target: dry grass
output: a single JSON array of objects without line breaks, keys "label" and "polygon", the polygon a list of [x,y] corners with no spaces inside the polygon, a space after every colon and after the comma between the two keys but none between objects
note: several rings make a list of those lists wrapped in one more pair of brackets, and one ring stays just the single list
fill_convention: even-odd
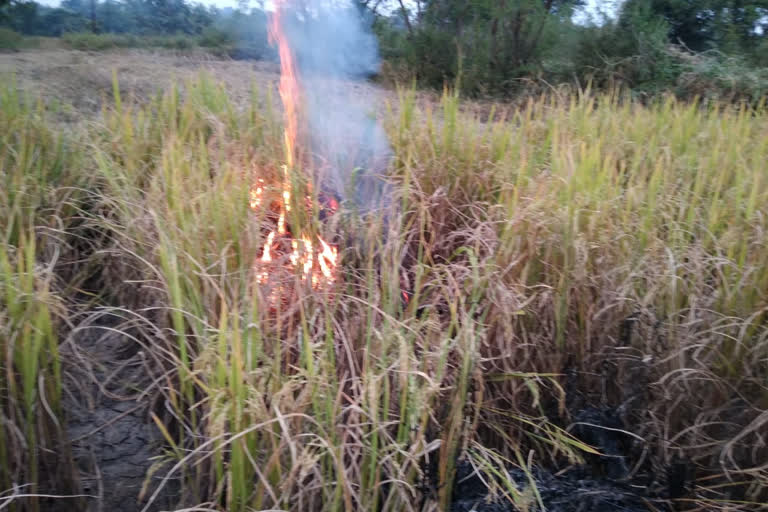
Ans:
[{"label": "dry grass", "polygon": [[[172,85],[193,78],[201,71],[208,72],[217,78],[227,90],[230,100],[238,107],[247,106],[253,86],[262,91],[276,87],[279,77],[279,67],[276,63],[256,61],[236,61],[211,55],[201,51],[179,53],[167,50],[116,50],[96,52],[76,51],[61,49],[40,49],[0,55],[0,77],[14,75],[19,88],[35,98],[40,97],[51,107],[63,111],[65,121],[78,121],[99,114],[104,100],[111,102],[113,72],[117,72],[124,99],[145,103]],[[367,84],[346,84],[344,93],[352,97],[372,95],[391,94]]]},{"label": "dry grass", "polygon": [[[276,308],[254,277],[267,212],[248,209],[248,188],[258,176],[276,184],[283,158],[282,129],[267,87],[237,92],[205,75],[141,104],[111,88],[111,103],[71,142],[80,159],[61,167],[89,177],[80,196],[65,202],[76,205],[77,231],[62,222],[61,233],[87,233],[100,244],[84,258],[98,273],[102,303],[110,303],[153,348],[152,355],[165,369],[152,392],[165,398],[168,414],[157,419],[166,431],[169,458],[186,481],[189,504],[224,510],[438,510],[448,506],[456,459],[470,455],[477,463],[507,460],[522,466],[575,462],[588,448],[566,431],[573,411],[591,404],[616,408],[639,441],[633,464],[661,471],[677,458],[692,460],[701,471],[697,486],[687,499],[701,509],[748,510],[765,501],[768,479],[766,433],[768,422],[766,299],[768,268],[766,229],[768,125],[764,109],[703,108],[670,100],[644,107],[611,95],[544,96],[502,116],[490,110],[478,118],[449,93],[436,105],[403,91],[382,114],[395,156],[384,176],[391,200],[366,213],[350,202],[324,223],[315,214],[293,218],[293,227],[320,233],[341,245],[343,273],[333,290],[309,290],[297,285],[294,300]],[[303,197],[315,169],[305,160],[293,179],[294,197]],[[499,491],[522,504],[532,500],[491,469]],[[27,176],[15,159],[5,158],[2,177]],[[19,265],[22,240],[5,237],[12,265]],[[438,481],[424,506],[426,467],[434,466]],[[45,223],[45,209],[28,208],[31,228]],[[4,154],[18,154],[19,141],[4,140]],[[25,371],[15,361],[4,368],[6,376]],[[39,184],[56,198],[57,181]],[[45,262],[46,251],[32,251],[32,260]],[[55,387],[55,367],[44,375]],[[229,83],[236,73],[218,74]]]}]

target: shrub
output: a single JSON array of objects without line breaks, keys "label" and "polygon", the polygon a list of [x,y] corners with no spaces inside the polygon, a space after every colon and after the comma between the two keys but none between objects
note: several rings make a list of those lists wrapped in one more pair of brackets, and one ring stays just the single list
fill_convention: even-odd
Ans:
[{"label": "shrub", "polygon": [[96,51],[112,48],[130,46],[134,37],[115,34],[99,34],[84,32],[68,33],[62,35],[62,40],[70,47],[77,50]]},{"label": "shrub", "polygon": [[667,51],[678,60],[680,64],[681,72],[676,83],[676,91],[678,96],[686,98],[698,97],[728,101],[740,101],[757,102],[768,94],[768,68],[756,68],[749,65],[744,58],[737,56],[729,56],[715,51],[711,51],[697,54],[684,51],[676,47],[672,47]]},{"label": "shrub", "polygon": [[198,44],[203,47],[210,48],[215,48],[228,47],[234,45],[234,39],[230,34],[223,30],[212,27],[207,27],[202,33],[198,40]]},{"label": "shrub", "polygon": [[165,48],[179,50],[188,50],[197,46],[197,41],[191,36],[180,34],[170,35],[138,36],[130,34],[120,34],[108,33],[98,34],[84,32],[80,33],[67,33],[62,36],[63,41],[70,47],[74,49],[89,51],[97,51],[116,48]]},{"label": "shrub", "polygon": [[269,46],[264,35],[257,32],[248,34],[248,30],[236,22],[231,22],[229,29],[223,28],[207,28],[197,40],[198,45],[215,55],[224,56],[239,60],[258,60],[271,58],[273,52]]},{"label": "shrub", "polygon": [[568,81],[568,75],[577,77],[582,83],[591,80],[597,87],[612,87],[615,83],[620,82],[645,93],[655,93],[672,87],[680,73],[678,60],[667,52],[667,23],[646,9],[634,8],[623,15],[618,21],[605,23],[602,27],[589,27],[578,31],[572,44],[564,71],[568,74],[556,77]]},{"label": "shrub", "polygon": [[163,36],[159,37],[154,40],[155,44],[149,44],[149,46],[154,46],[171,49],[180,50],[186,50],[194,48],[197,44],[195,40],[191,37],[183,34],[178,34],[171,36]]},{"label": "shrub", "polygon": [[22,42],[22,36],[16,32],[10,29],[0,27],[0,50],[17,50]]},{"label": "shrub", "polygon": [[581,85],[590,82],[598,88],[609,89],[619,84],[629,87],[637,95],[654,96],[671,92],[684,99],[696,97],[732,102],[744,100],[755,103],[768,93],[768,69],[759,67],[761,61],[749,61],[740,55],[730,55],[713,50],[698,53],[668,42],[668,23],[640,6],[626,12],[618,21],[606,23],[599,27],[576,27],[570,44],[562,46],[567,50],[545,64],[544,74],[550,82],[569,82],[575,79]]}]

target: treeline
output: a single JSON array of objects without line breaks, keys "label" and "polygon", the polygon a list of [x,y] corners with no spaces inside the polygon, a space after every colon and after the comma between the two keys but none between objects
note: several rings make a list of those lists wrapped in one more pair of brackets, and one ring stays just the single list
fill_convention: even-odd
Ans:
[{"label": "treeline", "polygon": [[[583,0],[348,0],[378,35],[384,73],[400,80],[415,80],[425,86],[440,87],[449,82],[468,94],[512,94],[529,85],[571,83],[609,88],[621,82],[641,94],[671,90],[686,97],[695,95],[758,99],[768,91],[768,0],[604,0],[601,4],[609,13],[586,19]],[[194,44],[217,49],[235,57],[275,58],[267,40],[267,14],[261,1],[258,8],[249,8],[246,1],[234,9],[219,9],[181,0],[64,0],[60,7],[46,7],[29,0],[0,0],[0,24],[24,35],[65,36],[73,46],[94,49],[105,46],[132,46],[154,41],[150,36],[175,36],[170,43],[182,47]],[[305,10],[301,19],[311,19],[311,6],[323,0],[294,0],[295,9]],[[123,37],[104,37],[97,34],[116,34]]]},{"label": "treeline", "polygon": [[438,86],[446,82],[457,83],[466,93],[511,93],[530,85],[530,79],[539,79],[537,83],[590,82],[597,86],[608,86],[620,82],[642,92],[674,89],[682,95],[722,95],[757,98],[768,91],[768,0],[631,0],[597,3],[611,12],[591,20],[585,19],[583,0],[416,0],[412,2],[359,0],[368,8],[395,15],[376,17],[383,55],[405,75],[410,74],[423,83]]},{"label": "treeline", "polygon": [[176,33],[197,34],[213,23],[217,15],[216,11],[199,4],[188,3],[183,0],[136,0],[92,2],[88,0],[64,0],[60,7],[49,7],[33,1],[22,0],[9,3],[5,10],[5,22],[7,26],[25,35],[60,36],[65,33],[88,31],[95,32],[145,34]]},{"label": "treeline", "polygon": [[220,9],[182,0],[64,0],[59,7],[49,7],[30,0],[0,0],[0,25],[26,36],[64,37],[72,46],[82,49],[100,49],[112,46],[139,46],[159,44],[182,48],[197,45],[224,51],[235,57],[264,58],[274,56],[267,42],[267,13],[261,8]]}]

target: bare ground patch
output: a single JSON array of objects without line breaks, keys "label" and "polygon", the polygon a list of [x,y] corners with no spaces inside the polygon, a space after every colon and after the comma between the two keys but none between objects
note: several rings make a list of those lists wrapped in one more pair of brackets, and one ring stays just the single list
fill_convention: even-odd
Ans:
[{"label": "bare ground patch", "polygon": [[[0,75],[14,75],[20,89],[44,100],[49,105],[61,106],[62,120],[69,121],[96,116],[106,100],[113,100],[113,73],[117,74],[121,95],[142,103],[174,84],[193,78],[201,72],[207,72],[224,84],[231,99],[240,106],[251,100],[254,88],[261,94],[260,101],[266,101],[266,91],[271,89],[274,106],[278,105],[277,85],[279,81],[279,67],[275,62],[259,61],[239,61],[217,57],[202,52],[182,53],[165,50],[123,50],[92,52],[59,49],[30,50],[9,54],[0,54]],[[395,94],[371,83],[338,83],[338,91],[351,101],[374,94],[384,94],[391,99]]]}]

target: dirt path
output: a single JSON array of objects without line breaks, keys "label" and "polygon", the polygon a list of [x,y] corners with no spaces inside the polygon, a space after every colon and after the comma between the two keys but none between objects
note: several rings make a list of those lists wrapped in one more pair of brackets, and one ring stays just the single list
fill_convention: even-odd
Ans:
[{"label": "dirt path", "polygon": [[[163,441],[161,433],[150,417],[149,406],[152,395],[150,369],[138,342],[130,336],[118,332],[116,318],[94,316],[73,332],[62,348],[65,383],[64,408],[66,412],[66,430],[70,440],[74,462],[79,472],[81,492],[94,497],[86,500],[83,510],[90,512],[136,512],[142,508],[140,497],[145,486],[150,494],[166,472],[161,469],[150,474],[150,469],[162,455]],[[175,490],[179,486],[169,485],[152,510],[172,510],[177,500]]]}]

